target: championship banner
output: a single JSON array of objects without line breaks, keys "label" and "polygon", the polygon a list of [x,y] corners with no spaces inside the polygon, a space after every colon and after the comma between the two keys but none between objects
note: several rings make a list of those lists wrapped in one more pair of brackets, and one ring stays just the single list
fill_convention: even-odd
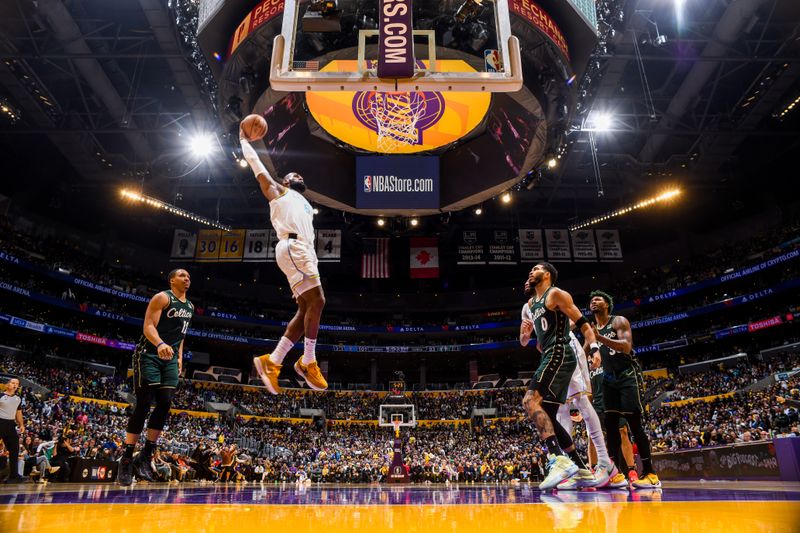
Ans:
[{"label": "championship banner", "polygon": [[221,236],[220,243],[219,262],[241,262],[243,255],[243,248],[246,230],[233,230],[229,232],[223,232]]},{"label": "championship banner", "polygon": [[315,244],[317,257],[319,262],[341,262],[341,230],[320,229],[316,231],[316,239]]},{"label": "championship banner", "polygon": [[484,244],[479,241],[479,235],[477,230],[463,230],[461,233],[461,239],[458,246],[458,253],[457,264],[462,265],[481,265],[486,264],[486,248]]},{"label": "championship banner", "polygon": [[197,235],[194,233],[179,229],[175,229],[171,253],[171,260],[194,260],[195,252],[197,241]]},{"label": "championship banner", "polygon": [[519,229],[519,235],[520,258],[523,262],[528,261],[544,260],[544,252],[544,243],[541,229]]},{"label": "championship banner", "polygon": [[545,231],[547,246],[547,256],[549,261],[556,262],[567,262],[571,261],[571,255],[568,231],[564,229],[549,229]]},{"label": "championship banner", "polygon": [[598,229],[596,232],[599,250],[600,260],[606,262],[622,262],[622,253],[618,230],[602,230]]},{"label": "championship banner", "polygon": [[270,230],[266,229],[258,229],[256,230],[247,230],[244,247],[243,262],[266,262],[270,243],[269,236]]},{"label": "championship banner", "polygon": [[493,230],[492,235],[492,240],[489,245],[488,260],[488,264],[505,265],[517,265],[516,252],[513,239],[513,234],[508,230]]},{"label": "championship banner", "polygon": [[200,230],[198,234],[198,243],[195,257],[198,262],[218,262],[219,256],[221,230]]},{"label": "championship banner", "polygon": [[571,233],[572,244],[573,248],[573,255],[576,262],[593,262],[597,260],[597,250],[594,238],[594,230],[589,229],[587,230],[579,230]]}]

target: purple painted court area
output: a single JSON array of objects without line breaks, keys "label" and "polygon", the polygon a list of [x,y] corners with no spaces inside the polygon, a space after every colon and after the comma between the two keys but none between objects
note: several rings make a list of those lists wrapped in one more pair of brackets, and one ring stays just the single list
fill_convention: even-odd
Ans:
[{"label": "purple painted court area", "polygon": [[340,485],[297,488],[292,485],[243,485],[151,486],[126,489],[111,485],[51,485],[44,487],[33,485],[18,486],[12,494],[11,487],[5,487],[0,494],[0,504],[62,504],[71,503],[94,504],[216,504],[343,505],[463,505],[486,504],[518,504],[594,502],[627,502],[736,501],[800,501],[800,487],[762,484],[756,488],[737,487],[742,484],[731,482],[722,484],[710,483],[706,486],[685,484],[660,490],[624,491],[608,491],[580,492],[560,491],[542,492],[528,485],[514,486],[479,485],[457,486],[344,486]]}]

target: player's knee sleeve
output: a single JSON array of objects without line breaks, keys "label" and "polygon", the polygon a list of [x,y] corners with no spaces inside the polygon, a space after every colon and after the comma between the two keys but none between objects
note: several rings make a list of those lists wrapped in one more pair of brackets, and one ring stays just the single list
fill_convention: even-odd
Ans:
[{"label": "player's knee sleeve", "polygon": [[129,420],[126,430],[129,433],[137,435],[141,434],[151,405],[155,399],[156,390],[149,387],[141,387],[136,390],[136,404],[132,415]]},{"label": "player's knee sleeve", "polygon": [[156,405],[150,418],[147,429],[162,430],[166,424],[167,419],[171,405],[175,390],[174,388],[160,388],[156,394]]}]

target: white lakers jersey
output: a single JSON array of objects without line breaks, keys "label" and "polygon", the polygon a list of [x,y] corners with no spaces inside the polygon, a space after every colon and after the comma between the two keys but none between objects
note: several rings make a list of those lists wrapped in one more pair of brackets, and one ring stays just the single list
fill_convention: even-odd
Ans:
[{"label": "white lakers jersey", "polygon": [[300,241],[313,245],[314,243],[313,210],[308,201],[299,193],[287,187],[285,193],[270,202],[270,219],[279,239],[283,240],[288,238],[288,234],[293,233],[297,234]]}]

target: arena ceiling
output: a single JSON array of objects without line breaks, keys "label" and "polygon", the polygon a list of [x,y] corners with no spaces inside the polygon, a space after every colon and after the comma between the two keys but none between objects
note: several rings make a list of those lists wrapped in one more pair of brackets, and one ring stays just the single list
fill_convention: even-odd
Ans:
[{"label": "arena ceiling", "polygon": [[[621,0],[600,3],[601,17],[614,24],[606,43],[595,51],[579,95],[580,105],[558,167],[531,173],[516,189],[511,207],[486,201],[481,224],[569,224],[650,195],[666,183],[678,183],[697,197],[718,199],[713,205],[694,203],[704,214],[717,213],[723,220],[747,209],[747,201],[759,198],[752,180],[768,172],[773,190],[781,187],[780,170],[789,166],[800,143],[800,109],[780,115],[800,93],[800,3],[777,0]],[[249,169],[239,169],[223,137],[218,157],[205,163],[191,159],[186,148],[193,133],[215,129],[220,122],[216,102],[216,86],[191,35],[194,0],[9,0],[0,4],[0,99],[19,116],[0,115],[0,153],[4,162],[3,193],[21,204],[79,219],[101,220],[124,231],[131,219],[119,213],[117,192],[121,187],[144,185],[144,192],[239,228],[263,224],[265,207]],[[610,132],[594,134],[597,158],[592,157],[590,133],[581,130],[588,114],[609,113],[613,120]],[[369,222],[325,208],[319,216],[330,223],[362,230]],[[435,224],[475,223],[475,215],[470,209],[436,218]],[[140,216],[134,219],[143,228],[178,225],[178,220]],[[676,4],[684,6],[679,17]]]}]

